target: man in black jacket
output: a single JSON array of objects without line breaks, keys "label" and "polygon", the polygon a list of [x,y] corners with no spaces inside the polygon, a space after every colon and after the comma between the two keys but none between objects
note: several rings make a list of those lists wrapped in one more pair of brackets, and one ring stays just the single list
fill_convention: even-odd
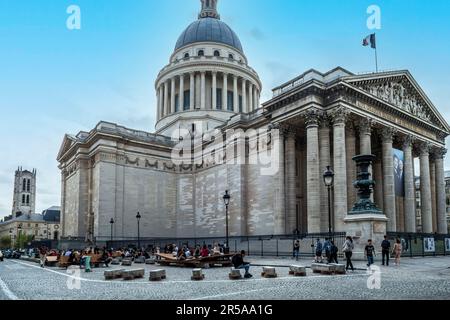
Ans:
[{"label": "man in black jacket", "polygon": [[390,246],[391,246],[389,241],[387,240],[387,236],[384,236],[384,240],[383,240],[381,245],[382,249],[382,264],[384,267],[385,263],[385,256],[386,258],[386,265],[389,266],[389,260],[390,250]]},{"label": "man in black jacket", "polygon": [[233,256],[232,261],[233,264],[235,269],[245,269],[245,273],[244,277],[247,278],[251,278],[252,276],[249,272],[250,265],[248,262],[244,262],[244,257],[246,253],[243,249],[239,255],[239,253]]}]

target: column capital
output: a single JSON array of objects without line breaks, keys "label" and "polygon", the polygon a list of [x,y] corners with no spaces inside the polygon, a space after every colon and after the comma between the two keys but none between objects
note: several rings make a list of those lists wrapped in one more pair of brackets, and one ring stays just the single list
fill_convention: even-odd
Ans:
[{"label": "column capital", "polygon": [[381,136],[382,142],[388,143],[386,142],[392,143],[393,141],[394,135],[396,134],[396,130],[392,128],[384,127],[381,132]]},{"label": "column capital", "polygon": [[194,77],[196,72],[195,71],[193,71],[189,72],[189,73],[192,78],[193,75]]},{"label": "column capital", "polygon": [[216,71],[211,71],[212,75],[216,76],[218,72]]},{"label": "column capital", "polygon": [[321,114],[319,118],[319,124],[320,128],[330,128],[331,126],[332,120],[328,114],[324,112],[324,113]]},{"label": "column capital", "polygon": [[345,124],[350,114],[350,113],[346,108],[342,106],[339,106],[333,109],[334,110],[329,111],[329,116],[331,117],[332,121],[334,124],[335,125]]},{"label": "column capital", "polygon": [[361,134],[365,134],[370,135],[372,131],[372,129],[375,123],[371,118],[366,117],[359,120],[357,125],[358,129]]},{"label": "column capital", "polygon": [[412,148],[415,141],[415,137],[412,136],[412,135],[408,135],[403,138],[403,149],[410,148]]},{"label": "column capital", "polygon": [[422,142],[421,144],[420,142],[419,148],[420,156],[429,156],[430,152],[430,144],[427,142]]},{"label": "column capital", "polygon": [[434,159],[441,160],[443,160],[444,159],[446,155],[448,150],[445,148],[435,148],[431,151],[433,152]]},{"label": "column capital", "polygon": [[306,110],[302,115],[303,119],[304,117],[306,127],[307,129],[310,127],[318,127],[321,114],[317,109],[308,109],[310,110]]}]

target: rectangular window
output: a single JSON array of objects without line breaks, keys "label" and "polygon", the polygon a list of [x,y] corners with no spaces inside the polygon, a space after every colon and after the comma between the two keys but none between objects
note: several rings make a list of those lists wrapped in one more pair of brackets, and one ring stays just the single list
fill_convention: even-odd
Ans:
[{"label": "rectangular window", "polygon": [[29,178],[27,181],[27,191],[30,192],[31,190],[31,181]]},{"label": "rectangular window", "polygon": [[227,98],[228,107],[227,110],[229,111],[233,111],[234,109],[234,93],[232,91],[228,91]]},{"label": "rectangular window", "polygon": [[239,95],[239,112],[242,113],[243,111],[243,100],[241,95]]},{"label": "rectangular window", "polygon": [[177,112],[181,109],[179,109],[180,105],[179,100],[179,96],[177,93],[175,96],[175,112]]},{"label": "rectangular window", "polygon": [[190,90],[186,90],[185,92],[184,90],[184,95],[183,110],[186,111],[190,109]]},{"label": "rectangular window", "polygon": [[22,205],[25,205],[26,203],[26,197],[23,193],[22,198]]},{"label": "rectangular window", "polygon": [[219,88],[215,91],[217,92],[216,95],[216,102],[217,110],[221,110],[223,109],[222,104],[222,89],[219,89]]},{"label": "rectangular window", "polygon": [[23,179],[22,190],[22,191],[26,191],[26,179]]}]

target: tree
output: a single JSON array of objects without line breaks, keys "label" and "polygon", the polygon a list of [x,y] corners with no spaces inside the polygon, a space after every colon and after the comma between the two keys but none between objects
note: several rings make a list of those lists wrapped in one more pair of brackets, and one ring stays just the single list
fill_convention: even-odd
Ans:
[{"label": "tree", "polygon": [[0,247],[3,248],[10,248],[11,246],[11,240],[10,236],[5,236],[0,239]]},{"label": "tree", "polygon": [[29,235],[25,235],[27,234],[20,233],[17,237],[15,247],[18,249],[24,249],[27,245],[33,241],[33,237],[35,236]]}]

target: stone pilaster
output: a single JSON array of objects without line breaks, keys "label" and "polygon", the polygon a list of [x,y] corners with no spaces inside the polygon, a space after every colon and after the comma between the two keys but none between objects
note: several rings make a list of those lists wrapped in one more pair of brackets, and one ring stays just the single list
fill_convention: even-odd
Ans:
[{"label": "stone pilaster", "polygon": [[405,231],[408,232],[413,233],[417,231],[416,224],[416,206],[415,193],[414,174],[414,170],[412,148],[412,144],[413,140],[411,136],[407,136],[405,140],[403,145],[404,159],[404,179],[405,187],[404,185],[405,193],[404,203],[405,219]]},{"label": "stone pilaster", "polygon": [[296,228],[296,217],[297,187],[296,164],[296,133],[291,127],[286,134],[286,176],[287,184],[286,182],[287,205],[287,218],[286,222],[287,228],[286,233],[292,233]]},{"label": "stone pilaster", "polygon": [[[327,166],[331,166],[330,134],[330,130],[331,124],[329,117],[325,114],[321,119],[320,123],[319,134],[319,160],[320,166],[319,173],[323,173],[326,169]],[[327,189],[323,181],[319,183],[320,189],[320,232],[328,232],[328,193]]]},{"label": "stone pilaster", "polygon": [[318,111],[313,109],[314,110],[309,110],[304,114],[306,127],[307,151],[307,209],[308,233],[315,233],[320,232],[320,185],[322,182],[320,178],[319,161],[319,115]]},{"label": "stone pilaster", "polygon": [[164,84],[164,116],[166,116],[170,114],[169,105],[169,95],[168,84],[166,81]]},{"label": "stone pilaster", "polygon": [[346,164],[345,125],[348,115],[348,111],[343,107],[339,107],[331,111],[331,114],[333,122],[333,153],[335,177],[334,182],[334,225],[333,232],[346,232],[344,220],[348,214],[347,199],[347,171]]},{"label": "stone pilaster", "polygon": [[249,86],[249,99],[248,106],[249,112],[253,112],[254,111],[253,106],[253,93],[254,87],[252,83],[250,83]]},{"label": "stone pilaster", "polygon": [[353,162],[353,157],[356,156],[356,141],[355,128],[353,122],[349,121],[346,127],[346,152],[347,154],[346,159],[347,167],[347,191],[348,203],[347,203],[349,210],[353,207],[357,200],[357,191],[353,184],[357,180],[356,167],[354,160]]},{"label": "stone pilaster", "polygon": [[423,142],[420,148],[420,180],[421,202],[422,230],[423,233],[432,233],[432,215],[431,192],[430,175],[429,152],[429,144]]},{"label": "stone pilaster", "polygon": [[395,191],[394,179],[393,156],[393,150],[392,146],[393,142],[393,136],[395,132],[392,128],[384,128],[382,132],[382,146],[383,168],[383,194],[384,212],[388,219],[387,226],[387,231],[393,232],[397,231],[396,220]]},{"label": "stone pilaster", "polygon": [[446,218],[446,200],[445,183],[444,160],[447,150],[442,147],[435,152],[436,179],[436,183],[437,221],[437,232],[440,234],[447,234],[448,230]]}]

